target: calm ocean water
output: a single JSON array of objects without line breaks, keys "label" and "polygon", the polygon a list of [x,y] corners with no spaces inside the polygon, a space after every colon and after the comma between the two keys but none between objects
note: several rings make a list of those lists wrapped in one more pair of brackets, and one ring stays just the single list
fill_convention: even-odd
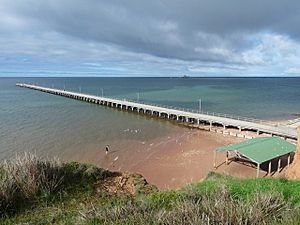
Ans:
[{"label": "calm ocean water", "polygon": [[148,141],[180,130],[181,128],[165,121],[156,120],[140,116],[74,100],[30,90],[15,87],[15,83],[20,82],[35,83],[40,85],[76,91],[98,95],[102,95],[102,88],[105,96],[137,100],[138,92],[140,101],[150,102],[173,106],[177,106],[194,109],[198,109],[198,99],[201,98],[203,111],[217,112],[264,119],[280,119],[293,118],[292,114],[300,112],[300,78],[191,78],[187,79],[175,78],[0,78],[0,160],[13,156],[16,152],[33,151],[45,155],[56,155],[65,159],[75,155],[88,154],[89,149],[96,148],[102,149],[105,144],[121,140]]}]

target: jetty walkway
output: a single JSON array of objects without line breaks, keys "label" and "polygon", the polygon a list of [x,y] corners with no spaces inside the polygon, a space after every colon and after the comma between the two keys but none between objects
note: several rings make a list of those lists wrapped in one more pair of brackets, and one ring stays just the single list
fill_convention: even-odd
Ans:
[{"label": "jetty walkway", "polygon": [[247,130],[256,131],[258,135],[262,133],[293,139],[297,139],[296,129],[288,127],[270,125],[261,120],[253,119],[244,117],[240,117],[222,114],[210,113],[206,113],[193,110],[179,109],[166,106],[160,106],[126,100],[115,99],[111,98],[92,95],[57,89],[22,83],[17,83],[16,86],[20,87],[27,88],[52,94],[66,97],[97,104],[120,109],[122,110],[131,111],[152,116],[180,122],[195,124],[207,124],[211,131],[213,126],[222,126],[225,131],[228,128],[235,128],[240,130],[238,131]]}]

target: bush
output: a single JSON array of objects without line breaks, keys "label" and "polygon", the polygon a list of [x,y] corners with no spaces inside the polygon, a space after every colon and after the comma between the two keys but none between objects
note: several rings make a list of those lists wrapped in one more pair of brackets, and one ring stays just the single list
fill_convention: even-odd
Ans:
[{"label": "bush", "polygon": [[74,186],[87,187],[91,187],[94,183],[96,180],[103,179],[112,175],[112,172],[97,167],[93,165],[79,163],[77,162],[68,162],[70,163],[65,163],[61,165],[61,170],[64,177],[64,186],[66,187],[76,185]]},{"label": "bush", "polygon": [[110,175],[110,172],[91,165],[82,164],[73,162],[74,163],[62,163],[56,159],[42,159],[33,154],[24,153],[23,155],[18,155],[14,159],[5,161],[0,164],[0,213],[5,214],[14,213],[23,207],[30,205],[41,197],[46,198],[55,197],[56,194],[64,190],[73,189],[80,187],[83,188],[91,188],[94,182],[98,179],[102,179],[105,177]]},{"label": "bush", "polygon": [[61,164],[57,159],[49,160],[44,160],[37,158],[34,154],[26,154],[20,155],[15,158],[11,160],[5,161],[0,165],[2,171],[1,175],[0,184],[0,212],[3,213],[7,211],[13,210],[18,208],[26,202],[33,200],[36,196],[42,193],[49,195],[59,189],[61,184],[63,180],[63,176],[60,170]]}]

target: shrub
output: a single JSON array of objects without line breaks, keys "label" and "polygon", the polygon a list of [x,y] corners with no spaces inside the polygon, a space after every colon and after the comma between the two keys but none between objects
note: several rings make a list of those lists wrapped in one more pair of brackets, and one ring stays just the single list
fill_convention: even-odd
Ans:
[{"label": "shrub", "polygon": [[98,179],[102,179],[111,174],[108,171],[91,165],[76,163],[62,163],[57,159],[42,159],[33,154],[25,153],[17,156],[13,159],[4,161],[0,165],[0,214],[14,213],[23,207],[28,206],[40,198],[52,198],[59,192],[71,189],[73,190],[79,187],[84,188],[91,188],[94,182]]},{"label": "shrub", "polygon": [[62,184],[63,176],[60,171],[61,163],[57,159],[47,160],[43,160],[39,158],[32,154],[25,154],[16,156],[16,158],[9,160],[4,161],[0,166],[2,171],[1,175],[0,184],[0,212],[3,213],[8,210],[12,210],[21,207],[21,205],[27,201],[33,200],[37,195],[42,193],[50,195],[51,193],[56,191],[60,186]]}]

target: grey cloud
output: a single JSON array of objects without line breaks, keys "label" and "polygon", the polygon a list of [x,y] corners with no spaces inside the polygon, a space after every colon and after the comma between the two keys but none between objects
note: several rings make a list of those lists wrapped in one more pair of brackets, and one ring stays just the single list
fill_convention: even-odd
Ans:
[{"label": "grey cloud", "polygon": [[144,53],[159,57],[184,60],[232,63],[245,63],[239,57],[240,52],[252,47],[253,43],[246,38],[250,35],[266,31],[283,34],[291,37],[300,41],[300,7],[299,0],[266,0],[262,1],[256,0],[249,1],[233,0],[222,1],[218,0],[194,0],[186,1],[178,0],[144,1],[139,0],[123,1],[112,0],[108,1],[86,0],[50,0],[46,1],[34,0],[14,0],[2,0],[2,9],[26,21],[27,20],[40,29],[51,30],[80,39],[109,44],[130,52]]}]

